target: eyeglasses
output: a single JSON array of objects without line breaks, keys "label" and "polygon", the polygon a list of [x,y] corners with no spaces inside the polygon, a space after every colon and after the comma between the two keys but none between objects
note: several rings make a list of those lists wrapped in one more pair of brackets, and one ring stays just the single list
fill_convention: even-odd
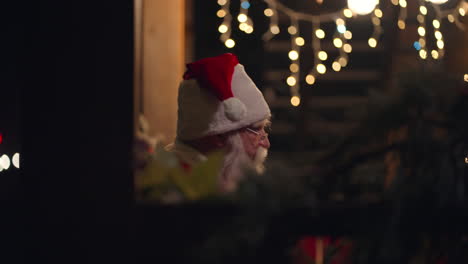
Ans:
[{"label": "eyeglasses", "polygon": [[261,141],[265,140],[268,136],[268,134],[265,130],[265,128],[261,128],[253,129],[255,128],[246,127],[245,129],[250,132],[256,135],[258,140]]}]

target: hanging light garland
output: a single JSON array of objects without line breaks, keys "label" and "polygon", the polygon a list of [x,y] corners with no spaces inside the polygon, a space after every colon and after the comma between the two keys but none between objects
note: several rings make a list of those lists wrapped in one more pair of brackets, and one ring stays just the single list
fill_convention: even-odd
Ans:
[{"label": "hanging light garland", "polygon": [[[269,20],[269,29],[262,36],[263,41],[269,41],[280,33],[279,20],[279,12],[289,17],[290,24],[287,30],[290,36],[290,48],[288,55],[290,62],[290,73],[285,82],[290,87],[291,105],[296,106],[300,105],[300,86],[301,70],[300,66],[301,54],[301,47],[305,45],[305,40],[300,34],[299,21],[309,22],[312,27],[311,47],[314,55],[312,68],[308,70],[305,81],[308,85],[313,85],[319,76],[325,74],[329,71],[324,63],[329,57],[326,51],[321,49],[321,41],[327,33],[321,27],[322,23],[334,22],[337,28],[333,34],[333,44],[338,51],[338,56],[334,58],[331,67],[333,71],[338,72],[348,65],[349,58],[348,54],[352,52],[352,46],[348,41],[352,39],[352,33],[346,26],[346,20],[359,15],[369,15],[373,26],[373,32],[368,41],[368,45],[372,48],[377,48],[382,31],[381,19],[384,15],[380,7],[379,0],[348,0],[346,8],[335,12],[318,15],[313,15],[293,10],[287,7],[277,0],[263,0],[268,6],[263,12]],[[464,25],[458,19],[468,13],[468,0],[460,0],[456,7],[448,10],[441,10],[440,6],[449,0],[419,0],[419,11],[417,18],[419,25],[418,29],[419,39],[413,44],[420,58],[424,60],[430,58],[437,60],[444,56],[444,42],[443,35],[440,29],[441,21],[445,18],[464,31]],[[218,27],[220,38],[227,48],[233,48],[236,43],[231,36],[232,28],[232,16],[230,12],[230,0],[217,0],[220,7],[216,15],[224,20]],[[254,24],[248,13],[251,3],[247,0],[240,0],[240,7],[237,19],[239,23],[239,29],[247,34],[251,34],[254,30]],[[406,29],[407,7],[407,0],[390,0],[393,5],[399,6],[399,10],[397,26],[401,30]],[[435,43],[434,49],[430,49],[427,42],[427,28],[428,24],[432,25]],[[431,21],[427,20],[428,6],[436,17]],[[322,0],[317,2],[321,4]]]}]

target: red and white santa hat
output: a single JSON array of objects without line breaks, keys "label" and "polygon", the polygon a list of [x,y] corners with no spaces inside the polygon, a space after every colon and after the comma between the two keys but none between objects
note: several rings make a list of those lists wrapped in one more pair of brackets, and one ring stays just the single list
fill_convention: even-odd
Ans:
[{"label": "red and white santa hat", "polygon": [[227,53],[219,56],[206,58],[192,63],[187,64],[187,70],[184,75],[184,79],[179,86],[178,105],[177,138],[181,140],[191,140],[210,135],[220,134],[238,129],[269,118],[271,114],[268,106],[261,92],[247,74],[235,55]]}]

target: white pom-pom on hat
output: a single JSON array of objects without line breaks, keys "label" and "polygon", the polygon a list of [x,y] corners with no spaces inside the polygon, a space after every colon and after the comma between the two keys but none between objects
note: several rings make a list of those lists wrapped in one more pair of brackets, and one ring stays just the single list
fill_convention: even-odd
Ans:
[{"label": "white pom-pom on hat", "polygon": [[224,110],[226,117],[232,121],[238,121],[246,117],[247,111],[247,109],[244,103],[242,103],[239,99],[235,97],[231,97],[223,101],[224,109]]}]

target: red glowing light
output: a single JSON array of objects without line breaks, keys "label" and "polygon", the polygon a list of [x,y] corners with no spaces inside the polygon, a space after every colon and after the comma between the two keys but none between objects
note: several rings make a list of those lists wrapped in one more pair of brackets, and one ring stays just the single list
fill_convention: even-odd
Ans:
[{"label": "red glowing light", "polygon": [[0,134],[0,144],[1,144],[3,140],[3,136],[1,132]]}]

